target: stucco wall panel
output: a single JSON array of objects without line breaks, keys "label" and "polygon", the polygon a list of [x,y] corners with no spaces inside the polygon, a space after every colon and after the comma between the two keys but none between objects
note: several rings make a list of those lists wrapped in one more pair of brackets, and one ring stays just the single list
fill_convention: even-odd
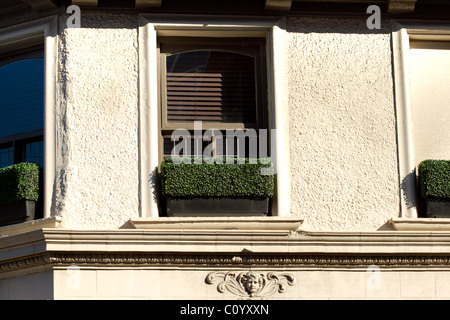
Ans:
[{"label": "stucco wall panel", "polygon": [[116,228],[121,226],[132,216],[138,216],[138,110],[137,71],[138,67],[137,48],[137,21],[135,16],[120,15],[92,14],[82,14],[81,28],[66,28],[65,19],[61,18],[61,63],[61,103],[58,122],[60,152],[57,156],[58,172],[59,177],[56,198],[56,209],[63,218],[63,226],[73,228]]},{"label": "stucco wall panel", "polygon": [[384,22],[382,30],[367,30],[365,20],[352,19],[346,20],[302,18],[288,18],[287,25],[289,48],[289,96],[291,143],[292,191],[292,213],[304,217],[309,228],[316,230],[376,230],[382,228],[389,218],[399,216],[399,206],[396,138],[389,24]]},{"label": "stucco wall panel", "polygon": [[[290,131],[291,135],[292,204],[291,213],[305,218],[307,227],[313,230],[375,230],[383,228],[388,219],[399,216],[397,154],[390,41],[390,30],[385,22],[382,30],[368,31],[364,19],[287,18]],[[137,17],[132,15],[92,14],[82,14],[82,29],[65,29],[65,21],[61,17],[60,102],[57,121],[58,127],[56,211],[63,216],[64,227],[97,228],[121,227],[131,216],[138,217],[139,205],[138,146],[138,66]]]}]

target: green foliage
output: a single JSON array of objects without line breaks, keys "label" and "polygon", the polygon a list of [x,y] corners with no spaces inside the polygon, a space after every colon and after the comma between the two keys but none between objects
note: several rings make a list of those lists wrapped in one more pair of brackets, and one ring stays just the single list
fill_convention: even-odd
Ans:
[{"label": "green foliage", "polygon": [[249,198],[268,197],[272,197],[274,192],[274,175],[261,175],[261,168],[271,168],[271,162],[258,160],[257,163],[249,163],[249,159],[245,159],[245,163],[238,163],[233,158],[233,163],[229,164],[224,160],[222,164],[211,161],[203,160],[201,164],[197,164],[193,163],[193,159],[179,163],[174,163],[170,157],[163,161],[161,168],[161,175],[162,195],[172,197],[239,197]]},{"label": "green foliage", "polygon": [[40,170],[38,165],[33,163],[21,163],[3,168],[0,168],[0,204],[13,203],[23,200],[30,200],[37,201],[39,196],[39,180]]},{"label": "green foliage", "polygon": [[424,198],[428,196],[435,198],[450,198],[450,160],[424,160],[419,166],[419,182],[420,190],[421,194]]}]

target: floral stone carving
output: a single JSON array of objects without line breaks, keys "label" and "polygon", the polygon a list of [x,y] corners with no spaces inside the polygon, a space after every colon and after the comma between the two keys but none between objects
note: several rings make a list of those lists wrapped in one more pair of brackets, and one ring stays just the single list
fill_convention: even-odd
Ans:
[{"label": "floral stone carving", "polygon": [[217,289],[221,294],[227,291],[241,298],[256,299],[264,299],[269,297],[277,292],[282,294],[285,290],[287,285],[292,286],[295,282],[294,276],[288,273],[258,272],[249,271],[240,273],[234,272],[213,272],[209,273],[205,280],[207,284],[213,284],[220,280],[217,286]]}]

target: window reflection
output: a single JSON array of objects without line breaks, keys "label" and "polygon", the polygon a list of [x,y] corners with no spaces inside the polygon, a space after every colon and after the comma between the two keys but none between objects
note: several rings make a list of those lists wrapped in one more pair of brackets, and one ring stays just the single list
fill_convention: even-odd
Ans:
[{"label": "window reflection", "polygon": [[43,58],[33,58],[31,59],[25,59],[9,63],[0,67],[0,137],[5,137],[41,129],[43,128],[44,81],[43,77],[44,71],[44,62]]},{"label": "window reflection", "polygon": [[11,147],[7,147],[9,148],[1,148],[0,151],[0,168],[6,167],[11,165],[14,164],[13,148]]}]

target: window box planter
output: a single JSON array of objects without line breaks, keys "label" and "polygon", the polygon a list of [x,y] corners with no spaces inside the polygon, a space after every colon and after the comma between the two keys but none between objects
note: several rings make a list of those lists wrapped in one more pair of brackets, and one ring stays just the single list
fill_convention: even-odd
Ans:
[{"label": "window box planter", "polygon": [[244,163],[237,163],[237,159],[233,159],[232,163],[217,163],[204,160],[199,164],[195,164],[192,159],[182,163],[175,163],[169,158],[164,160],[161,167],[161,185],[168,216],[264,216],[270,214],[270,203],[274,190],[274,176],[260,174],[264,168],[270,168],[271,164],[264,161],[260,161],[251,164],[247,158]]},{"label": "window box planter", "polygon": [[270,197],[249,199],[241,198],[195,198],[191,199],[181,198],[175,198],[167,197],[166,202],[167,212],[169,216],[247,216],[264,216],[268,215],[270,211],[269,209]]},{"label": "window box planter", "polygon": [[35,219],[36,209],[36,203],[39,197],[39,180],[40,170],[38,165],[29,163],[22,163],[3,168],[0,169],[0,225],[7,225]]},{"label": "window box planter", "polygon": [[424,199],[425,203],[425,213],[427,217],[440,218],[450,218],[450,160],[424,160],[419,166],[419,184],[421,195]]}]

